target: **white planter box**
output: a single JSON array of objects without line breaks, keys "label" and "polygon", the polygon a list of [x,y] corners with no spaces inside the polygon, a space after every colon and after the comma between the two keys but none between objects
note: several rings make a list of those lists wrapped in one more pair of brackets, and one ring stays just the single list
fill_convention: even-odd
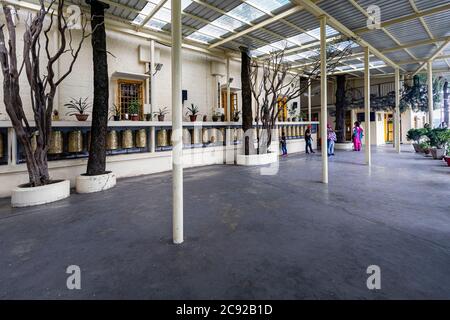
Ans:
[{"label": "white planter box", "polygon": [[76,189],[77,193],[92,193],[106,190],[111,188],[116,185],[116,175],[112,172],[101,175],[89,176],[85,175],[81,175],[76,178]]},{"label": "white planter box", "polygon": [[62,181],[42,186],[34,187],[17,187],[12,191],[11,204],[14,207],[22,207],[38,205],[53,202],[64,199],[70,196],[70,180],[64,180]]},{"label": "white planter box", "polygon": [[353,149],[353,143],[351,142],[346,142],[344,143],[335,143],[335,149],[338,150],[343,150],[352,151]]},{"label": "white planter box", "polygon": [[278,160],[278,153],[276,152],[272,152],[264,154],[240,155],[237,155],[237,165],[248,166],[252,166],[265,165],[277,162]]}]

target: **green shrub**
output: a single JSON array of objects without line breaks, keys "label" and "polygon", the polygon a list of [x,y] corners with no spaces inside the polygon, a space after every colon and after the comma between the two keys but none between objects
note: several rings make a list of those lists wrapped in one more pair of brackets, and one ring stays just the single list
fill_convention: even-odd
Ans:
[{"label": "green shrub", "polygon": [[428,130],[427,135],[429,142],[432,147],[435,147],[440,149],[444,148],[449,144],[450,140],[450,130],[446,128],[433,128],[435,129]]}]

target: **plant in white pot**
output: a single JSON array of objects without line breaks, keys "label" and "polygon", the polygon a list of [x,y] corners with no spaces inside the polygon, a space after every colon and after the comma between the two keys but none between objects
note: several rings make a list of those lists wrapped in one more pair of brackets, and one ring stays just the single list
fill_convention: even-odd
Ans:
[{"label": "plant in white pot", "polygon": [[430,142],[430,146],[431,146],[430,150],[431,154],[434,159],[442,160],[443,159],[445,154],[445,150],[450,139],[450,129],[444,128],[435,128],[429,130],[427,135]]},{"label": "plant in white pot", "polygon": [[[86,22],[82,23],[81,30],[77,30],[80,41],[72,41],[73,37],[65,19],[64,0],[56,0],[57,9],[51,10],[44,0],[39,0],[39,10],[32,16],[21,23],[24,25],[23,48],[19,53],[23,60],[18,62],[16,27],[14,10],[7,3],[3,3],[4,18],[9,41],[5,40],[5,27],[0,28],[0,61],[3,75],[4,103],[11,122],[24,153],[28,172],[28,182],[12,190],[12,206],[27,206],[41,204],[67,198],[70,194],[70,182],[66,180],[53,180],[50,176],[48,167],[47,156],[51,141],[52,131],[52,117],[55,97],[58,87],[71,72],[78,57],[83,41],[89,36],[86,32]],[[20,83],[19,78],[21,70],[25,71],[29,87],[24,90],[30,94],[34,123],[30,123],[25,112],[20,91]],[[59,61],[64,53],[69,57],[63,65],[68,66],[56,73],[54,68],[59,65]],[[51,32],[56,32],[60,40],[56,48],[50,52],[50,48],[55,46]],[[37,131],[35,148],[31,144],[34,131]]]}]

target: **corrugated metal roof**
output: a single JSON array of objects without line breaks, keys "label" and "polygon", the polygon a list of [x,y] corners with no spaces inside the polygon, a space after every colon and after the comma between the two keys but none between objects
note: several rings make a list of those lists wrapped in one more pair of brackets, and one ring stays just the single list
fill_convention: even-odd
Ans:
[{"label": "corrugated metal roof", "polygon": [[381,30],[373,30],[373,31],[362,34],[361,37],[375,47],[375,48],[380,49],[385,49],[390,48],[398,46],[397,45],[394,41]]},{"label": "corrugated metal roof", "polygon": [[415,0],[415,3],[418,9],[421,11],[429,9],[447,4],[449,4],[449,1],[447,0]]},{"label": "corrugated metal roof", "polygon": [[415,13],[409,1],[410,0],[357,0],[358,3],[362,8],[367,9],[371,5],[379,6],[381,15],[381,20],[384,21]]},{"label": "corrugated metal roof", "polygon": [[435,37],[441,37],[450,36],[450,11],[443,11],[445,12],[438,13],[424,18],[425,21],[429,27],[432,33]]},{"label": "corrugated metal roof", "polygon": [[355,29],[367,26],[367,17],[363,14],[354,6],[350,2],[346,1],[323,1],[318,4],[323,10],[333,14],[331,15],[338,20],[346,26],[351,29]]},{"label": "corrugated metal roof", "polygon": [[429,39],[429,37],[425,29],[420,21],[416,19],[417,20],[411,20],[400,23],[390,26],[386,28],[394,37],[402,43],[406,43],[411,42],[422,40]]}]

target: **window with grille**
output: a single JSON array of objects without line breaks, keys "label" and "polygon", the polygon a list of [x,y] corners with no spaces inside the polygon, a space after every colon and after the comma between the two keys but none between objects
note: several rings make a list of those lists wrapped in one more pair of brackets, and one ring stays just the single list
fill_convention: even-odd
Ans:
[{"label": "window with grille", "polygon": [[118,96],[119,104],[121,112],[121,118],[124,119],[124,115],[129,113],[128,110],[129,105],[134,101],[138,101],[141,107],[139,113],[139,117],[142,118],[143,110],[143,81],[119,80],[118,83]]}]

